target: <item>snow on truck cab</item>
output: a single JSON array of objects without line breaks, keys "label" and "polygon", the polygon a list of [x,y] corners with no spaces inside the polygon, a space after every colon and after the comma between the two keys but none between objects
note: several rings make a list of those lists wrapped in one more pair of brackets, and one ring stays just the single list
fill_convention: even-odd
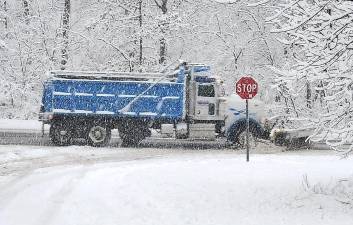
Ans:
[{"label": "snow on truck cab", "polygon": [[[112,129],[118,129],[123,146],[134,146],[147,137],[151,136],[151,129],[157,129],[163,137],[172,137],[176,139],[193,139],[214,140],[222,138],[229,143],[238,143],[242,134],[245,130],[245,103],[233,95],[228,97],[224,96],[224,91],[222,85],[210,72],[210,67],[199,64],[182,63],[173,71],[169,73],[141,73],[107,72],[54,71],[50,72],[50,78],[45,82],[40,113],[40,120],[50,125],[49,135],[52,142],[57,145],[69,145],[74,138],[84,138],[91,146],[104,146],[109,143]],[[258,104],[250,108],[250,131],[255,138],[263,135],[263,129],[260,123],[259,114],[254,109],[262,107]]]}]

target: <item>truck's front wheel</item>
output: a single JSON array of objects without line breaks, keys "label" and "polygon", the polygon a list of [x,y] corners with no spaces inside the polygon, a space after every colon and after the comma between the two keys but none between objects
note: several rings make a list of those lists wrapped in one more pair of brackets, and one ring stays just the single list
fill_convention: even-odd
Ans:
[{"label": "truck's front wheel", "polygon": [[[246,148],[246,129],[244,129],[244,130],[240,132],[236,138],[236,144],[241,148]],[[255,130],[249,130],[249,147],[252,148],[256,148],[258,141],[258,136]]]},{"label": "truck's front wheel", "polygon": [[49,134],[51,140],[53,144],[61,146],[66,146],[71,144],[73,133],[72,129],[69,123],[65,122],[53,122],[55,123],[51,124]]},{"label": "truck's front wheel", "polygon": [[98,124],[94,124],[90,126],[88,130],[87,137],[88,144],[95,147],[102,147],[108,145],[110,141],[111,137],[111,129],[108,127],[104,125]]},{"label": "truck's front wheel", "polygon": [[[245,120],[243,121],[239,121],[233,124],[228,131],[227,134],[228,141],[241,148],[247,147],[246,146],[246,122]],[[258,142],[258,138],[262,137],[262,132],[263,134],[261,127],[256,123],[252,121],[250,121],[249,126],[249,145],[252,147],[256,147],[256,146]]]}]

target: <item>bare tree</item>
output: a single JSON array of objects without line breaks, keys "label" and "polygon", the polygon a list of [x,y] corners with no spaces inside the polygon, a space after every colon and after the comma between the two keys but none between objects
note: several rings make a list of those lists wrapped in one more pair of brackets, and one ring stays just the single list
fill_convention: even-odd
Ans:
[{"label": "bare tree", "polygon": [[[191,1],[177,0],[113,0],[98,1],[94,0],[78,0],[74,2],[69,0],[58,0],[54,1],[40,0],[0,0],[1,22],[2,27],[3,17],[7,17],[7,29],[0,34],[0,95],[4,102],[12,102],[12,106],[17,110],[10,109],[6,112],[2,111],[1,115],[10,116],[29,117],[35,115],[41,95],[41,84],[46,77],[45,71],[58,68],[65,69],[72,67],[78,70],[159,71],[168,60],[176,61],[178,59],[201,62],[211,65],[216,73],[223,77],[227,83],[232,84],[235,70],[240,70],[246,66],[251,67],[253,62],[267,64],[269,60],[255,58],[255,51],[262,49],[268,56],[271,52],[265,46],[260,38],[262,31],[256,28],[256,24],[249,13],[236,13],[236,3],[231,7],[210,1],[198,0]],[[219,21],[215,20],[214,13],[219,17]],[[257,10],[250,10],[251,13],[257,14]],[[245,18],[245,22],[240,21],[239,18]],[[30,24],[26,24],[26,16]]]},{"label": "bare tree", "polygon": [[[159,24],[161,32],[161,36],[162,36],[159,41],[160,45],[160,52],[159,50],[160,57],[159,62],[160,64],[164,64],[166,60],[167,49],[165,36],[166,28],[166,21],[163,21],[163,22]],[[162,12],[163,15],[167,14],[168,10],[167,6],[168,0],[161,0],[160,2],[156,0],[154,0],[154,1],[157,6]]]},{"label": "bare tree", "polygon": [[3,2],[3,9],[5,13],[5,15],[3,19],[4,23],[4,26],[6,30],[8,27],[8,19],[6,14],[8,10],[7,9],[7,1],[5,0]]},{"label": "bare tree", "polygon": [[68,57],[69,39],[70,21],[70,13],[71,7],[70,0],[64,0],[64,10],[62,18],[62,33],[63,43],[63,47],[61,51],[62,58],[61,63],[61,69],[64,70],[68,61],[69,55]]},{"label": "bare tree", "polygon": [[29,1],[27,0],[23,0],[24,16],[26,24],[29,24],[30,11],[29,6]]},{"label": "bare tree", "polygon": [[[139,62],[140,66],[142,65],[143,55],[143,41],[142,34],[140,34],[139,45]],[[143,18],[142,11],[142,2],[143,4],[142,0],[139,0],[138,4],[139,12],[139,21],[140,33],[142,29]]]}]

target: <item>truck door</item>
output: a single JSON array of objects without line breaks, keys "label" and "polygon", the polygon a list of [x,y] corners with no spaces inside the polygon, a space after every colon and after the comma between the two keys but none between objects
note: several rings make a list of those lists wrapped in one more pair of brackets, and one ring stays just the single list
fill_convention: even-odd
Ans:
[{"label": "truck door", "polygon": [[195,112],[195,117],[193,117],[197,120],[214,120],[217,116],[217,109],[216,94],[215,85],[212,83],[197,83],[196,87],[196,91]]}]

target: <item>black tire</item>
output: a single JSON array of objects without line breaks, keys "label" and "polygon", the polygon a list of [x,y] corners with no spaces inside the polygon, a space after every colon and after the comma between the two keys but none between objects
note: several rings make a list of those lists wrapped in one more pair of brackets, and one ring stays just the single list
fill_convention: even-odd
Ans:
[{"label": "black tire", "polygon": [[129,120],[131,121],[126,121],[118,126],[119,131],[119,135],[122,141],[121,147],[137,147],[141,141],[145,139],[147,137],[151,136],[151,132],[148,127],[146,122],[140,121],[133,121]]},{"label": "black tire", "polygon": [[110,143],[111,137],[111,128],[107,126],[103,123],[96,123],[92,124],[88,127],[86,137],[87,142],[90,146],[97,147],[102,147],[106,146]]},{"label": "black tire", "polygon": [[73,130],[71,125],[67,122],[62,122],[58,121],[51,124],[49,134],[51,142],[55,145],[62,146],[66,146],[71,144],[72,142],[73,134]]},{"label": "black tire", "polygon": [[127,135],[122,139],[121,147],[138,147],[139,143],[143,140],[143,138],[135,136],[131,136]]},{"label": "black tire", "polygon": [[[244,147],[244,145],[243,141],[241,137],[243,136],[246,131],[246,123],[242,123],[238,128],[235,133],[233,141],[233,144],[235,144],[239,146],[240,147]],[[256,125],[257,124],[250,123],[249,126],[249,132],[252,137],[255,141],[260,137],[261,137],[261,132]]]},{"label": "black tire", "polygon": [[[236,138],[236,140],[235,144],[240,148],[246,148],[246,130],[244,129],[243,131],[239,133],[239,134]],[[257,137],[256,133],[250,131],[249,134],[249,144],[250,148],[255,148],[257,146],[257,142],[258,136]]]}]

